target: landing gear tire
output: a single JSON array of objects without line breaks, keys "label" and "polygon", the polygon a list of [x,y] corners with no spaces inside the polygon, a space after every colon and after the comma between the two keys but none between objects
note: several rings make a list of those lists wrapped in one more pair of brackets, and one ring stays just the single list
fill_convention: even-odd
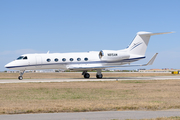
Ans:
[{"label": "landing gear tire", "polygon": [[96,74],[96,78],[99,79],[100,79],[104,76],[102,74],[98,74],[100,75]]},{"label": "landing gear tire", "polygon": [[19,75],[18,79],[21,80],[24,78],[22,77],[25,71],[25,70],[22,71],[20,71],[20,75]]},{"label": "landing gear tire", "polygon": [[21,76],[19,76],[18,79],[21,80],[24,78]]},{"label": "landing gear tire", "polygon": [[89,78],[90,76],[90,74],[89,73],[85,73],[84,76],[84,78]]}]

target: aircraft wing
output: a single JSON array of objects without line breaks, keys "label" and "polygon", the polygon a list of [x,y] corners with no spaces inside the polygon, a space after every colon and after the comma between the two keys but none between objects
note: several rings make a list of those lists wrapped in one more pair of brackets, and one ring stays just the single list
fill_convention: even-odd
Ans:
[{"label": "aircraft wing", "polygon": [[152,65],[154,61],[158,54],[159,53],[156,53],[147,64],[138,64],[126,65],[112,66],[104,66],[98,65],[100,66],[94,65],[88,65],[90,66],[84,65],[79,66],[75,65],[71,66],[67,66],[68,69],[71,70],[92,70],[103,69],[108,68],[123,67],[128,67],[143,66]]},{"label": "aircraft wing", "polygon": [[142,66],[146,66],[151,65],[155,62],[154,61],[156,58],[158,54],[159,53],[156,53],[147,64],[137,64],[127,65],[123,65],[119,67],[129,67]]},{"label": "aircraft wing", "polygon": [[107,66],[103,66],[91,65],[70,65],[72,66],[67,66],[67,69],[72,70],[81,70],[79,71],[84,70],[93,70],[102,69],[109,68]]}]

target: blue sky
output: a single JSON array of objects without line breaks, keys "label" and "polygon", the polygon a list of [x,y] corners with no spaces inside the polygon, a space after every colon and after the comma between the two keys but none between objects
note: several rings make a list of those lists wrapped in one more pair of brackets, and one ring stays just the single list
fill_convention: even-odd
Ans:
[{"label": "blue sky", "polygon": [[[140,68],[180,68],[180,46],[179,34],[180,30],[180,0],[153,0],[149,1],[145,0],[15,0],[1,0],[0,4],[0,71],[6,70],[3,65],[15,59],[22,54],[27,53],[46,53],[48,50],[50,53],[57,52],[84,52],[89,51],[112,50],[117,50],[126,48],[135,36],[138,31],[159,32],[163,32],[176,31],[172,34],[160,35],[151,37],[146,54],[146,59],[136,63],[147,63],[157,51],[159,54],[155,62],[152,66],[144,67],[137,67]],[[127,69],[138,69],[136,68],[124,68]]]}]

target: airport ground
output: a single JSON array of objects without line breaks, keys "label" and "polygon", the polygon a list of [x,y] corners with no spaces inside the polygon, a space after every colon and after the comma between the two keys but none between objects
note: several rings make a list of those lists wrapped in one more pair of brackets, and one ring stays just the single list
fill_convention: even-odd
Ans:
[{"label": "airport ground", "polygon": [[[83,78],[82,73],[80,72],[61,72],[57,73],[24,73],[23,78],[26,79],[57,79],[68,78],[79,79]],[[128,77],[142,77],[159,76],[180,76],[180,74],[174,75],[170,73],[172,72],[152,72],[148,73],[134,72],[102,72],[103,76],[103,78],[108,79],[106,78],[113,79],[111,78]],[[17,79],[19,75],[19,73],[0,73],[0,79]],[[95,79],[96,77],[96,72],[89,72],[90,76],[90,78],[91,78]]]},{"label": "airport ground", "polygon": [[[113,110],[117,111],[130,110],[157,110],[176,109],[180,109],[180,78],[175,80],[131,80],[117,81],[77,82],[64,82],[40,83],[14,83],[0,84],[0,114],[5,114],[28,113],[41,113],[64,112],[74,112],[97,111],[109,111]],[[51,78],[56,79],[73,78],[74,75],[76,79],[77,78],[83,78],[80,73],[25,73],[24,76],[25,79],[39,78]],[[109,73],[104,73],[105,78],[131,77],[154,76],[173,76],[169,73]],[[11,78],[15,78],[19,75],[15,73],[1,73],[0,76],[1,80],[6,78],[7,82]],[[91,75],[95,77],[95,73],[90,73]],[[174,76],[179,76],[178,74]]]},{"label": "airport ground", "polygon": [[[113,81],[95,81],[95,73],[90,73],[92,77],[91,78],[92,81],[80,82],[49,82],[27,83],[6,83],[0,84],[0,114],[13,114],[36,113],[50,113],[79,112],[102,111],[127,111],[131,110],[146,111],[152,111],[171,110],[180,111],[180,80],[179,75],[173,75],[169,73],[103,73],[105,79],[103,80],[113,79]],[[61,80],[75,78],[79,80],[84,80],[80,73],[73,72],[75,73],[24,73],[24,81],[29,80],[29,81],[34,80],[40,81],[45,78],[51,80]],[[17,79],[18,74],[14,73],[0,73],[0,81],[15,79]],[[179,78],[179,79],[157,80],[151,80],[149,79],[143,80],[143,78],[151,77],[154,78],[153,76],[157,76],[165,78],[175,77]],[[128,78],[132,78],[141,77],[141,80],[120,80],[123,78]],[[116,79],[120,79],[117,82]]]},{"label": "airport ground", "polygon": [[4,115],[0,115],[0,119],[3,120],[25,120],[23,119],[30,120],[180,120],[180,117],[178,117],[179,113],[179,111],[104,111],[100,112],[85,112],[67,113],[51,113],[33,114],[22,114]]}]

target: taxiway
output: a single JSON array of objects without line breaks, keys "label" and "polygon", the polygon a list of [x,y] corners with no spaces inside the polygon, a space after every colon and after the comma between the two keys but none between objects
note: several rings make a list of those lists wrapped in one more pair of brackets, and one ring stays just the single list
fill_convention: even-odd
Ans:
[{"label": "taxiway", "polygon": [[128,77],[114,78],[110,78],[96,79],[90,78],[92,79],[86,79],[82,78],[76,79],[63,79],[65,78],[57,79],[25,79],[21,80],[15,79],[0,79],[0,83],[29,83],[34,82],[32,83],[37,82],[78,82],[83,81],[81,82],[85,81],[83,82],[88,81],[114,81],[129,80],[173,80],[177,79],[175,80],[180,80],[180,76],[153,76],[151,77]]},{"label": "taxiway", "polygon": [[171,117],[180,116],[180,110],[171,111],[171,110],[169,111],[112,111],[94,112],[88,112],[70,113],[51,113],[33,114],[25,114],[7,115],[0,115],[0,119],[3,120],[15,120],[13,119],[21,120],[25,120],[23,119],[30,120],[106,120],[117,119],[121,120],[130,119],[147,119],[163,117]]}]

